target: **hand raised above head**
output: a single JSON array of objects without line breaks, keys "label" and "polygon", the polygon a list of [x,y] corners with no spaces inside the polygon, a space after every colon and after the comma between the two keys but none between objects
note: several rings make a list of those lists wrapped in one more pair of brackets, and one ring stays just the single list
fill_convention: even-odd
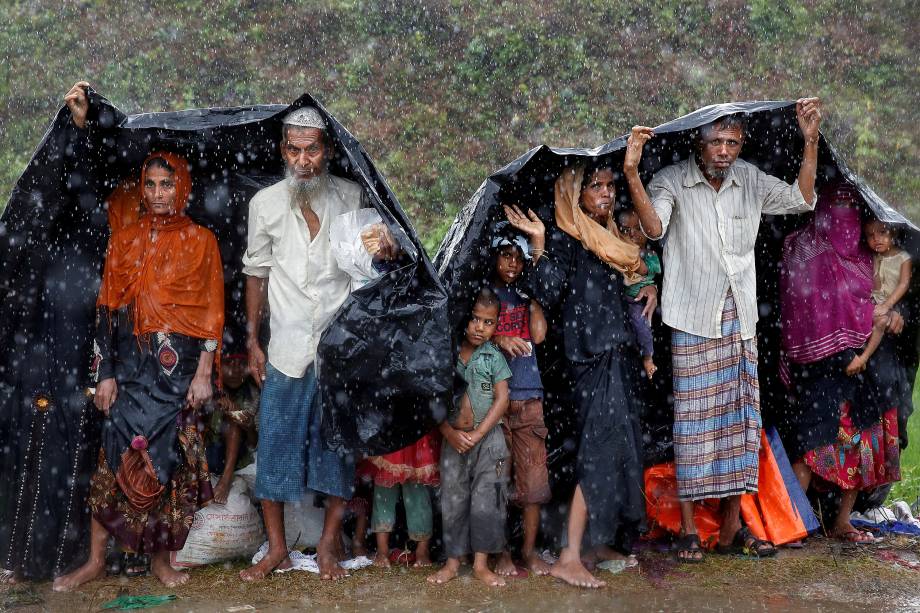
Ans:
[{"label": "hand raised above head", "polygon": [[636,170],[639,164],[645,143],[654,136],[654,132],[652,128],[644,126],[634,126],[627,141],[626,151],[623,166],[625,171]]},{"label": "hand raised above head", "polygon": [[79,81],[64,95],[64,101],[71,113],[72,120],[77,127],[81,129],[85,128],[89,105],[88,99],[86,93],[86,88],[90,87],[89,83],[85,81]]},{"label": "hand raised above head", "polygon": [[822,104],[820,99],[816,97],[810,98],[802,98],[796,101],[796,113],[799,126],[806,141],[816,143],[819,136],[819,130],[822,117]]},{"label": "hand raised above head", "polygon": [[545,233],[545,226],[535,212],[531,209],[525,214],[517,204],[504,204],[503,207],[506,218],[512,226],[519,230],[530,238],[543,237]]}]

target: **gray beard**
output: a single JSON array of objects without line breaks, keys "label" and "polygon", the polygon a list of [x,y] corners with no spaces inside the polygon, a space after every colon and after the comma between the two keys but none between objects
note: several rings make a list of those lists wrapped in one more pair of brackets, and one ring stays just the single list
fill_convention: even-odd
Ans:
[{"label": "gray beard", "polygon": [[702,169],[705,176],[712,179],[724,180],[727,176],[731,169],[733,165],[731,165],[725,169],[721,169],[717,168],[713,165],[702,165]]},{"label": "gray beard", "polygon": [[310,197],[320,191],[325,184],[327,179],[327,175],[324,171],[322,174],[305,179],[299,179],[288,166],[285,170],[285,178],[288,184],[291,194],[292,200],[299,205],[309,204]]}]

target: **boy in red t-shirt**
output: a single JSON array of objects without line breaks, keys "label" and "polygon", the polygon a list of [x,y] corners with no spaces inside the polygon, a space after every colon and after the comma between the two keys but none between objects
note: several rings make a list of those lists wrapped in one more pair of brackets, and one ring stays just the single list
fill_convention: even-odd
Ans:
[{"label": "boy in red t-shirt", "polygon": [[[528,569],[538,575],[549,574],[550,566],[538,556],[535,548],[540,519],[540,506],[552,499],[548,479],[546,444],[547,429],[543,417],[543,388],[533,345],[544,342],[547,326],[542,308],[537,302],[522,294],[514,287],[523,270],[524,260],[530,257],[529,246],[523,237],[511,233],[503,232],[491,242],[495,252],[493,287],[501,302],[498,324],[492,341],[503,350],[513,374],[509,381],[510,403],[501,425],[511,454],[515,490],[510,500],[522,507],[524,528],[523,533],[522,557]],[[504,551],[496,565],[496,573],[513,577],[518,572],[509,551]]]}]

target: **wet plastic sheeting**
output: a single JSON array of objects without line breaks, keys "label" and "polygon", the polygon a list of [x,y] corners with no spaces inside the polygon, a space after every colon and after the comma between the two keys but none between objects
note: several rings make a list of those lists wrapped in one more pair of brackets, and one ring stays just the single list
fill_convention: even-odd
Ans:
[{"label": "wet plastic sheeting", "polygon": [[[535,210],[549,229],[554,224],[553,185],[562,168],[581,159],[585,161],[602,156],[610,159],[617,176],[617,208],[632,206],[621,172],[627,134],[594,149],[552,148],[540,145],[489,176],[459,213],[439,249],[434,261],[451,298],[451,320],[457,335],[471,306],[474,290],[491,277],[493,264],[489,252],[490,227],[503,216],[500,203],[512,203]],[[795,114],[794,101],[767,101],[711,105],[654,128],[656,135],[645,147],[639,173],[646,184],[659,169],[690,156],[697,128],[730,113],[746,113],[748,132],[740,157],[791,183],[797,178],[804,145]],[[779,325],[778,274],[783,238],[794,228],[809,221],[810,214],[781,217],[763,217],[757,247],[758,294],[760,305],[759,343],[762,404],[765,421],[769,423],[773,406],[786,400],[778,375]],[[551,328],[546,342],[537,351],[546,391],[545,410],[550,434],[547,442],[555,491],[570,485],[575,446],[573,411],[562,348],[558,313],[548,313]],[[670,459],[672,412],[669,334],[658,317],[655,326],[656,337],[655,362],[660,367],[653,384],[641,392],[648,400],[643,422],[647,466]],[[818,185],[839,176],[856,185],[875,217],[905,227],[907,249],[918,256],[919,230],[852,173],[830,143],[822,136],[819,150]],[[912,373],[916,367],[916,316],[899,340]],[[917,302],[915,282],[905,306]]]},{"label": "wet plastic sheeting", "polygon": [[[452,371],[446,293],[398,201],[357,140],[311,96],[305,95],[292,104],[195,110],[127,116],[90,89],[89,136],[74,129],[66,107],[58,113],[16,186],[0,221],[0,377],[0,470],[9,477],[0,481],[0,567],[15,568],[30,577],[45,577],[78,561],[88,524],[87,480],[95,461],[99,415],[86,400],[93,311],[109,231],[104,200],[124,178],[138,176],[140,163],[150,151],[163,148],[187,156],[195,183],[187,214],[217,235],[224,265],[227,312],[226,350],[244,351],[244,282],[240,262],[246,242],[248,203],[256,191],[279,180],[284,172],[278,145],[283,117],[292,108],[314,104],[326,119],[335,146],[329,172],[358,182],[405,252],[397,268],[358,291],[346,302],[321,340],[318,361],[329,442],[341,450],[375,453],[390,452],[419,438],[446,409]],[[37,409],[36,398],[48,398],[50,409]]]}]

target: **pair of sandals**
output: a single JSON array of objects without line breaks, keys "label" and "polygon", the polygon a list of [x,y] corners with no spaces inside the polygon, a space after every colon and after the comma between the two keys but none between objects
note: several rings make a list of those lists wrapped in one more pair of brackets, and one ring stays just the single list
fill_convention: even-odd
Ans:
[{"label": "pair of sandals", "polygon": [[[755,537],[745,525],[734,534],[731,544],[727,545],[717,544],[714,551],[720,555],[743,555],[751,557],[762,558],[772,557],[776,555],[777,549],[771,542]],[[704,552],[698,534],[684,534],[678,538],[676,545],[678,561],[684,563],[701,563],[704,558]]]}]

